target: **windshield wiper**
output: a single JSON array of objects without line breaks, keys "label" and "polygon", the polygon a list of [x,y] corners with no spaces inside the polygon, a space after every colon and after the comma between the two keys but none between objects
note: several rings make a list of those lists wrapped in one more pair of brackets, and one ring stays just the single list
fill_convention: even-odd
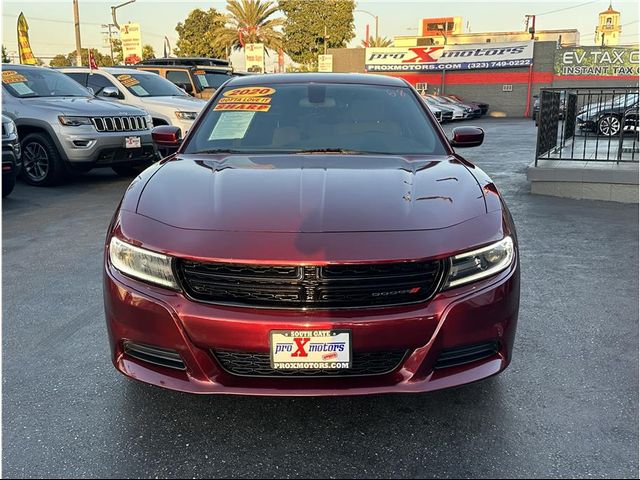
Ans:
[{"label": "windshield wiper", "polygon": [[293,153],[300,154],[318,154],[329,153],[350,154],[365,154],[370,152],[366,152],[346,149],[338,148],[319,148],[317,149],[311,149],[294,151]]},{"label": "windshield wiper", "polygon": [[191,153],[194,154],[219,154],[223,153],[238,154],[243,154],[248,153],[247,151],[230,149],[207,149],[209,150],[204,150]]}]

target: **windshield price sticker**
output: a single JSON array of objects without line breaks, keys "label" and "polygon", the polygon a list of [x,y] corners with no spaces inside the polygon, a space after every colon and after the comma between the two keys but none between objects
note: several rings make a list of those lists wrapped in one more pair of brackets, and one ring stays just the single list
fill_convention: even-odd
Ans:
[{"label": "windshield price sticker", "polygon": [[277,91],[273,88],[267,87],[244,87],[233,89],[228,91],[223,94],[224,97],[261,97],[271,95]]},{"label": "windshield price sticker", "polygon": [[2,71],[2,82],[7,84],[16,83],[22,83],[27,82],[27,78],[15,71],[12,70]]},{"label": "windshield price sticker", "polygon": [[214,111],[241,111],[262,112],[266,112],[270,110],[271,105],[258,104],[250,103],[252,104],[238,103],[234,103],[232,104],[219,104],[214,107]]},{"label": "windshield price sticker", "polygon": [[351,332],[347,330],[304,330],[302,331],[271,331],[270,336],[271,366],[275,369],[345,369],[351,367]]},{"label": "windshield price sticker", "polygon": [[139,84],[140,82],[136,79],[130,75],[126,74],[122,74],[124,75],[119,75],[117,78],[124,86],[128,88]]},{"label": "windshield price sticker", "polygon": [[255,114],[254,112],[222,112],[209,138],[210,141],[217,140],[239,139],[244,137],[248,129]]},{"label": "windshield price sticker", "polygon": [[271,104],[271,97],[227,97],[225,98],[221,98],[218,103],[220,104],[237,103],[243,103],[266,104]]}]

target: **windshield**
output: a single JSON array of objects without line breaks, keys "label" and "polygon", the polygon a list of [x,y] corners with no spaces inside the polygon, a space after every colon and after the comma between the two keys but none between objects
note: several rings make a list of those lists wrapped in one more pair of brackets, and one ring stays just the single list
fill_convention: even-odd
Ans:
[{"label": "windshield", "polygon": [[2,71],[2,82],[3,86],[12,96],[20,98],[51,97],[92,97],[91,93],[74,80],[62,73],[57,71],[44,68],[16,68]]},{"label": "windshield", "polygon": [[184,153],[250,153],[279,153],[314,152],[401,154],[444,154],[445,150],[423,106],[409,88],[348,84],[287,84],[250,86],[239,88],[225,88],[210,107],[185,147]]},{"label": "windshield", "polygon": [[216,89],[232,77],[230,73],[212,70],[202,69],[198,69],[194,71],[194,75],[202,88],[214,88]]},{"label": "windshield", "polygon": [[171,82],[155,74],[147,73],[133,73],[129,74],[120,74],[115,76],[118,81],[130,92],[134,95],[140,97],[180,96],[188,96],[183,90],[179,88]]}]

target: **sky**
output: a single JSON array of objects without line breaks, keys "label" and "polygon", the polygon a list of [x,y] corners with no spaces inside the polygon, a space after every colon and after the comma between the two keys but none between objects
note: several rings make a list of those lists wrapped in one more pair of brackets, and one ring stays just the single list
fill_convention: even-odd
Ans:
[{"label": "sky", "polygon": [[[421,18],[430,17],[461,16],[472,32],[524,30],[524,14],[537,14],[536,26],[539,30],[548,29],[577,28],[583,45],[593,44],[597,15],[609,6],[609,0],[539,1],[489,1],[475,0],[422,1],[358,0],[356,8],[378,16],[380,35],[390,37],[415,34]],[[66,54],[75,49],[75,38],[73,30],[73,9],[71,0],[20,1],[2,0],[2,41],[11,55],[17,53],[16,23],[19,13],[23,11],[29,23],[31,44],[35,55],[46,60],[59,53]],[[191,10],[198,8],[206,9],[213,7],[223,13],[226,1],[135,0],[136,2],[118,9],[118,23],[140,22],[143,43],[152,45],[158,55],[162,55],[163,36],[167,36],[173,48],[177,39],[176,24],[186,18]],[[125,2],[122,0],[79,0],[82,46],[100,49],[104,53],[108,53],[101,25],[111,22],[110,6]],[[621,43],[634,43],[638,41],[639,2],[630,0],[614,0],[613,7],[620,12],[623,29]],[[364,37],[367,23],[374,34],[374,18],[367,13],[356,11],[354,15],[356,37],[350,46],[356,46]],[[244,63],[242,55],[236,53],[231,59],[240,70]],[[267,61],[267,69],[277,60],[273,54]]]}]

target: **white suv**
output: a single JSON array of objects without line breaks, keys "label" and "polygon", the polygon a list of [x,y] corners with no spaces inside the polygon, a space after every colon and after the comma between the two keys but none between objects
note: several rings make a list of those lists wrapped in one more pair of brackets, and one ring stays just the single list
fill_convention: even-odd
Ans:
[{"label": "white suv", "polygon": [[127,68],[102,68],[92,71],[86,68],[62,68],[61,71],[82,85],[92,89],[97,97],[115,101],[145,109],[152,116],[153,126],[164,125],[173,125],[181,128],[183,135],[188,131],[199,113],[206,105],[205,101],[192,97],[171,82],[153,73]]}]

